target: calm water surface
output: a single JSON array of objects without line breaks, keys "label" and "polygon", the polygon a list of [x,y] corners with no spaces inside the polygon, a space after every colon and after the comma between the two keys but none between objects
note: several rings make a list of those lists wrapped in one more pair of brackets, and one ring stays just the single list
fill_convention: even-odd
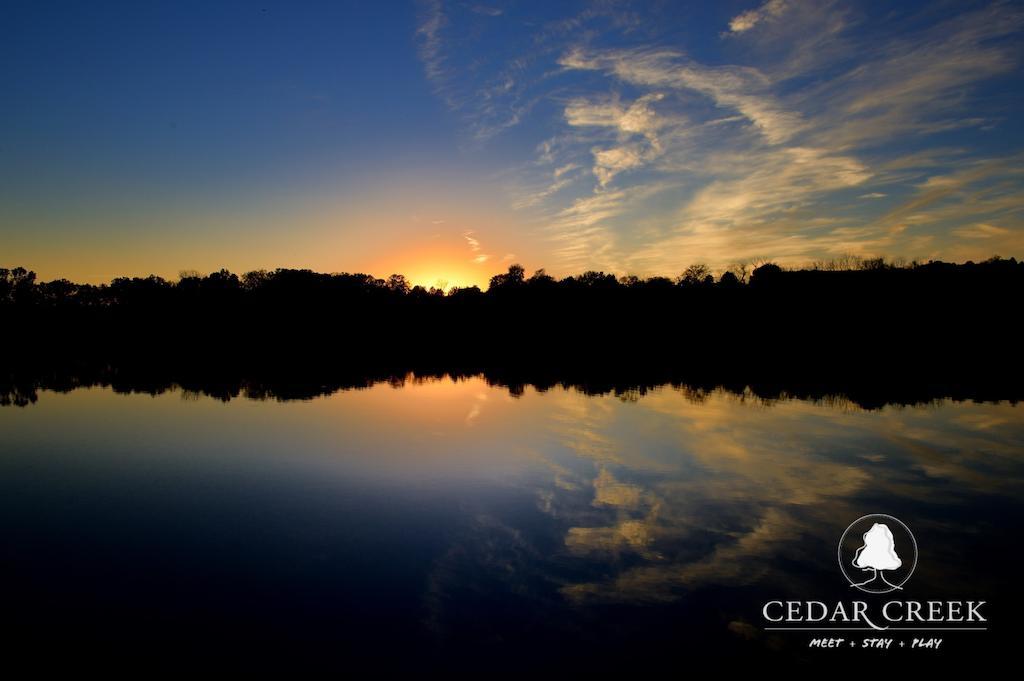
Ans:
[{"label": "calm water surface", "polygon": [[807,650],[810,634],[766,632],[760,608],[769,599],[834,600],[854,598],[836,563],[836,544],[847,525],[865,513],[885,512],[903,519],[916,535],[921,559],[901,598],[986,600],[990,631],[944,634],[943,650],[899,653],[916,664],[1008,655],[1021,620],[1019,533],[1024,515],[1024,410],[1015,404],[951,402],[865,411],[840,399],[821,404],[664,387],[641,395],[589,396],[563,388],[514,396],[480,380],[442,380],[348,391],[306,401],[217,400],[179,392],[128,396],[100,388],[41,394],[36,405],[0,408],[0,549],[6,656],[40,649],[73,651],[90,657],[211,655],[226,660],[346,667],[356,660],[411,667],[427,664],[494,669],[536,664],[580,667],[682,665],[710,660],[834,665],[841,653]]}]

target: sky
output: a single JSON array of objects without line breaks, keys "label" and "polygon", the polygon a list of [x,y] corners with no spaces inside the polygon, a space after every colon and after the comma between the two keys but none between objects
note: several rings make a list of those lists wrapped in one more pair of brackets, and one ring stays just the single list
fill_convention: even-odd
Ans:
[{"label": "sky", "polygon": [[1021,68],[1024,5],[1012,2],[819,2],[810,0],[589,2],[191,2],[16,2],[5,7],[0,40],[0,266],[33,268],[41,278],[99,282],[118,277],[283,267],[405,275],[421,285],[482,285],[513,262],[561,276],[592,269],[620,274],[675,276],[693,262],[721,271],[735,263],[771,259],[789,267],[849,255],[964,261],[1024,255],[1024,72]]}]

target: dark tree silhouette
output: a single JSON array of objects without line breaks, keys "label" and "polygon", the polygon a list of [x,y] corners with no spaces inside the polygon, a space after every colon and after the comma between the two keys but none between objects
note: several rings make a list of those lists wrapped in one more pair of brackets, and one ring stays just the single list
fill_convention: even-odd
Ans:
[{"label": "dark tree silhouette", "polygon": [[877,385],[917,384],[955,390],[957,385],[1016,385],[1022,373],[1015,304],[1024,292],[1024,263],[996,257],[981,263],[894,263],[850,258],[792,271],[763,261],[744,284],[746,266],[733,266],[715,282],[707,266],[691,265],[680,278],[616,276],[594,270],[556,280],[541,268],[528,278],[519,264],[492,278],[487,292],[473,286],[449,290],[413,286],[399,273],[382,280],[361,272],[328,274],[296,269],[256,270],[239,276],[223,269],[204,276],[188,271],[175,283],[156,276],[116,279],[105,285],[78,284],[62,279],[42,283],[26,268],[0,269],[0,366],[61,364],[116,367],[147,366],[156,374],[164,364],[193,381],[216,365],[238,365],[235,375],[296,375],[290,364],[523,370],[586,375],[709,375],[720,381],[807,385],[810,375],[828,377],[828,385],[870,380]]},{"label": "dark tree silhouette", "polygon": [[702,264],[695,264],[688,267],[680,277],[678,283],[684,286],[694,286],[703,285],[707,282],[709,277],[712,277],[711,281],[713,281],[710,268],[706,265]]},{"label": "dark tree silhouette", "polygon": [[518,264],[512,264],[509,268],[507,273],[496,275],[490,279],[490,290],[505,290],[515,288],[523,284],[524,280],[525,272],[524,268]]},{"label": "dark tree silhouette", "polygon": [[740,286],[740,282],[736,275],[731,271],[726,271],[720,276],[719,285],[724,288],[731,289],[735,289]]}]

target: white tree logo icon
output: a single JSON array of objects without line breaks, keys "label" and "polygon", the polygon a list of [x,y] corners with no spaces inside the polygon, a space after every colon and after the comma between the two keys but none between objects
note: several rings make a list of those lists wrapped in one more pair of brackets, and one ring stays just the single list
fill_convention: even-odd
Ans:
[{"label": "white tree logo icon", "polygon": [[[883,514],[871,514],[854,521],[843,534],[839,546],[839,564],[851,586],[870,593],[886,593],[902,588],[913,572],[917,561],[917,543],[907,526],[895,517]],[[862,572],[858,573],[848,568],[854,568]]]}]

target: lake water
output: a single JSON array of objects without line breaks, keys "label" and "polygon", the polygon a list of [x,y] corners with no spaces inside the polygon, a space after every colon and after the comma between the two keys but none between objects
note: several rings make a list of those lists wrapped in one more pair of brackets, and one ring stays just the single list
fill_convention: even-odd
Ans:
[{"label": "lake water", "polygon": [[[0,516],[5,657],[46,651],[103,659],[181,660],[201,656],[247,665],[316,665],[345,669],[358,662],[413,668],[435,665],[502,671],[525,665],[598,669],[677,666],[681,673],[695,663],[833,665],[862,658],[871,664],[972,662],[1010,654],[1020,618],[1019,535],[1024,515],[1024,407],[1008,403],[939,402],[865,410],[840,398],[816,402],[666,386],[643,393],[587,395],[572,389],[526,390],[520,395],[472,378],[397,382],[297,401],[218,400],[177,390],[153,396],[93,388],[41,393],[34,405],[0,408]],[[898,597],[922,600],[986,600],[987,631],[943,632],[941,650],[845,651],[808,649],[813,633],[767,631],[761,608],[767,600],[873,599],[850,588],[836,562],[838,538],[855,518],[875,512],[895,515],[913,531],[919,550],[918,566]]]}]

